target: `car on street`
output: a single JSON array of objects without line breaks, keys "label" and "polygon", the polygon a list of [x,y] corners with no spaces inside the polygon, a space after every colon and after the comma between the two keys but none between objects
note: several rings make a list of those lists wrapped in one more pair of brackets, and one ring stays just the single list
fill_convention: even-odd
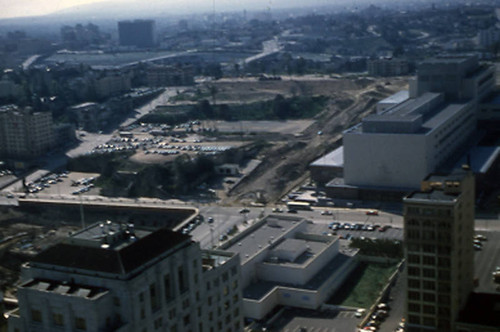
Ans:
[{"label": "car on street", "polygon": [[242,209],[238,212],[241,214],[249,213],[251,211],[249,209],[245,208]]},{"label": "car on street", "polygon": [[379,212],[376,210],[368,210],[367,212],[366,210],[366,215],[370,215],[377,216],[379,215]]}]

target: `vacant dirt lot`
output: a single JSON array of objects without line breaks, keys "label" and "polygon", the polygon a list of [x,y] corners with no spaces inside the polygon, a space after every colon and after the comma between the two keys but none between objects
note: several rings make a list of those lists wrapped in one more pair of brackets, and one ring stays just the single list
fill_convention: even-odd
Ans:
[{"label": "vacant dirt lot", "polygon": [[316,116],[313,122],[299,135],[282,142],[274,142],[273,146],[260,157],[262,162],[255,171],[236,186],[224,200],[224,204],[231,204],[236,201],[252,201],[259,197],[268,202],[273,202],[277,200],[285,193],[309,177],[307,170],[309,163],[339,145],[342,131],[357,123],[365,116],[373,112],[377,102],[386,97],[396,92],[407,88],[407,77],[375,80],[368,78],[334,78],[313,76],[303,78],[285,77],[280,81],[237,80],[216,82],[217,92],[216,99],[221,102],[250,102],[270,98],[274,98],[277,93],[285,96],[300,95],[325,95],[330,97],[329,103],[323,112]]}]

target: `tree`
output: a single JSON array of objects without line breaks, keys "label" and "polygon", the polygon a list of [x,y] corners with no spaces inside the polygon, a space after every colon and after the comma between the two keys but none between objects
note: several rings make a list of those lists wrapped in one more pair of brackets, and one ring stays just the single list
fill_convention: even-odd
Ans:
[{"label": "tree", "polygon": [[284,97],[280,94],[277,94],[273,102],[273,111],[274,115],[281,119],[282,119],[286,118],[290,111],[290,106],[289,104]]}]

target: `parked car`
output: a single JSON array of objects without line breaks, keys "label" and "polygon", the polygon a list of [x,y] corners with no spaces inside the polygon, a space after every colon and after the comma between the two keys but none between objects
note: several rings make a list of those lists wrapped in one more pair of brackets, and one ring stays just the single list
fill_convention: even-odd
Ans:
[{"label": "parked car", "polygon": [[370,211],[366,211],[366,215],[371,215],[378,216],[379,214],[380,213],[376,210],[368,210]]}]

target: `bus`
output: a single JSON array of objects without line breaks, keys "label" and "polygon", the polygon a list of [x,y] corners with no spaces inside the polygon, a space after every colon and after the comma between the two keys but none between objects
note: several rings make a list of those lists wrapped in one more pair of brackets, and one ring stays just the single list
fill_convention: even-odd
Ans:
[{"label": "bus", "polygon": [[306,202],[288,202],[287,204],[287,208],[290,210],[311,210],[311,206],[310,203]]}]

